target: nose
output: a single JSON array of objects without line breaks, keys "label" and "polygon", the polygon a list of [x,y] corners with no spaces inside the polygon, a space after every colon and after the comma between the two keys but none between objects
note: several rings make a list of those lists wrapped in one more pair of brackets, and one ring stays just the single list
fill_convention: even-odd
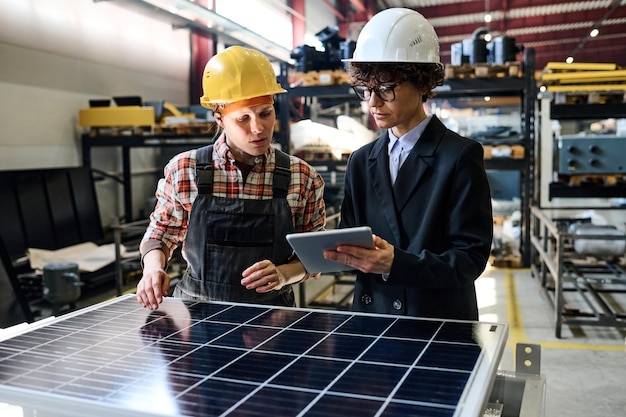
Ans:
[{"label": "nose", "polygon": [[251,131],[255,133],[261,133],[264,129],[262,121],[258,116],[254,116],[251,118],[250,127]]},{"label": "nose", "polygon": [[368,105],[372,107],[376,107],[377,104],[383,103],[383,102],[373,90],[370,94],[370,96],[367,101]]}]

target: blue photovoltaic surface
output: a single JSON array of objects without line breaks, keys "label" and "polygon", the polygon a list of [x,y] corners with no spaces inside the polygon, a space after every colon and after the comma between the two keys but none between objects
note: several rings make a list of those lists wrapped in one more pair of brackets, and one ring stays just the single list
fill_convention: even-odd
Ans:
[{"label": "blue photovoltaic surface", "polygon": [[484,404],[506,339],[506,326],[502,324],[433,320],[343,312],[212,302],[194,302],[168,298],[156,312],[142,309],[131,295],[63,316],[0,342],[0,401],[65,415],[147,416],[168,415],[195,416],[327,416],[331,415],[370,416],[455,416],[480,411],[475,404]]}]

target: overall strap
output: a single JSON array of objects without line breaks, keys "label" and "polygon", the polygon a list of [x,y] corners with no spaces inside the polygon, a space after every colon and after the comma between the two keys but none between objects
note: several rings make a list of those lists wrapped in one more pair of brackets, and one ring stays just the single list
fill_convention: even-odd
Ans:
[{"label": "overall strap", "polygon": [[291,180],[290,159],[289,155],[280,150],[276,149],[275,152],[275,160],[276,165],[273,178],[273,198],[286,198],[289,185]]},{"label": "overall strap", "polygon": [[213,186],[213,178],[212,155],[213,145],[207,145],[197,150],[196,155],[196,168],[195,172],[198,191],[199,194],[212,194]]},{"label": "overall strap", "polygon": [[[196,181],[199,194],[212,194],[213,182],[213,177],[212,156],[213,145],[208,145],[197,150],[196,157]],[[290,159],[288,155],[280,150],[275,150],[276,165],[273,180],[273,198],[286,198],[287,193],[291,178],[290,163]]]}]

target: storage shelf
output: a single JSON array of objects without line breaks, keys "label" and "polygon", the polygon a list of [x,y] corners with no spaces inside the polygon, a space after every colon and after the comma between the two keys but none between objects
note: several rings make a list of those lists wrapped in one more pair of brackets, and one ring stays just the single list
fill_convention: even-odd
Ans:
[{"label": "storage shelf", "polygon": [[132,195],[132,188],[131,149],[142,147],[175,147],[183,145],[190,145],[190,147],[199,147],[213,142],[214,131],[206,134],[164,135],[121,135],[117,136],[107,135],[96,135],[84,134],[81,136],[82,156],[82,165],[89,168],[94,169],[92,162],[91,152],[93,148],[102,147],[116,147],[120,149],[122,153],[122,172],[121,179],[117,179],[122,183],[124,198],[124,221],[129,222],[136,220],[133,218]]},{"label": "storage shelf", "polygon": [[[586,120],[616,118],[626,118],[626,103],[583,104],[554,104],[553,99],[550,103],[550,118],[554,120]],[[549,198],[613,198],[626,197],[626,185],[620,184],[613,185],[595,184],[571,185],[559,182],[553,182],[549,184]]]},{"label": "storage shelf", "polygon": [[[563,325],[610,326],[618,328],[626,328],[626,315],[613,294],[626,293],[626,276],[623,261],[611,256],[596,256],[577,252],[573,243],[576,238],[582,236],[588,242],[624,241],[624,235],[590,234],[579,235],[568,231],[570,226],[576,223],[576,218],[552,218],[553,212],[542,210],[534,205],[531,210],[533,261],[531,265],[531,273],[541,286],[541,290],[554,312],[555,337],[560,338]],[[605,242],[601,245],[589,243],[587,249],[592,248],[606,247]],[[578,295],[575,299],[568,299],[566,292]]]},{"label": "storage shelf", "polygon": [[552,101],[550,108],[551,118],[557,120],[593,119],[620,118],[626,118],[626,103],[585,104],[554,104]]},{"label": "storage shelf", "polygon": [[[533,48],[526,48],[524,55],[524,76],[520,78],[507,77],[503,78],[479,78],[449,79],[445,80],[443,85],[435,89],[435,99],[478,97],[490,96],[495,97],[518,97],[522,118],[521,122],[523,131],[521,142],[525,151],[523,159],[503,158],[493,158],[484,160],[486,170],[494,170],[519,171],[521,175],[520,194],[523,230],[520,239],[523,265],[528,266],[530,260],[529,256],[530,248],[528,237],[530,230],[528,219],[530,214],[529,207],[530,201],[533,197],[534,176],[531,166],[534,156],[534,123],[536,92],[536,86],[534,80],[535,55]],[[287,84],[289,67],[285,64],[281,66],[280,80],[282,85],[288,90],[287,94],[279,95],[279,118],[281,126],[288,126],[290,118],[287,99],[298,97],[316,97],[320,99],[343,99],[347,102],[352,101],[360,101],[349,85],[307,86],[288,88]],[[288,129],[282,129],[278,134],[281,143],[290,144]]]},{"label": "storage shelf", "polygon": [[606,186],[608,185],[597,185],[593,184],[572,186],[567,184],[556,182],[550,183],[549,192],[549,198],[617,198],[626,197],[626,185],[621,184]]},{"label": "storage shelf", "polygon": [[515,170],[513,171],[523,170],[526,168],[527,162],[525,159],[501,158],[495,158],[491,159],[484,159],[485,168],[489,170]]},{"label": "storage shelf", "polygon": [[291,98],[296,97],[314,97],[335,98],[352,99],[356,101],[360,101],[352,89],[351,85],[347,84],[341,84],[337,85],[302,86],[287,89],[286,96]]},{"label": "storage shelf", "polygon": [[522,256],[522,263],[526,268],[530,263],[530,204],[534,196],[534,173],[533,169],[535,136],[534,127],[536,92],[536,86],[533,78],[535,62],[534,49],[526,48],[524,56],[524,67],[525,75],[521,78],[504,77],[500,78],[477,78],[447,79],[442,86],[436,89],[435,99],[454,99],[489,96],[494,97],[518,97],[522,117],[521,122],[522,131],[520,144],[524,146],[524,159],[504,158],[497,158],[485,159],[484,163],[487,170],[502,171],[517,171],[521,172],[520,181],[520,209],[522,216],[520,240],[520,249]]},{"label": "storage shelf", "polygon": [[443,85],[435,89],[436,97],[440,98],[457,97],[461,94],[465,96],[482,96],[486,95],[497,96],[505,96],[518,95],[526,90],[526,78],[469,78],[467,79],[450,79],[445,81]]},{"label": "storage shelf", "polygon": [[191,144],[207,144],[207,138],[212,140],[214,133],[200,135],[196,134],[192,135],[118,135],[120,136],[106,135],[92,136],[88,134],[82,135],[82,142],[83,148],[96,147],[124,146],[135,147],[152,147],[177,146]]}]

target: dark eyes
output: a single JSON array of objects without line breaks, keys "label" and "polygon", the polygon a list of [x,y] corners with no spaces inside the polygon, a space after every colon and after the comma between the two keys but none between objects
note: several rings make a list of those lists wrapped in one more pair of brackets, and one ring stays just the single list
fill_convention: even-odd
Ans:
[{"label": "dark eyes", "polygon": [[[274,112],[272,111],[274,110],[268,110],[259,113],[259,117],[262,119],[266,119],[272,116]],[[250,116],[246,114],[236,119],[239,122],[246,122],[250,120]]]}]

